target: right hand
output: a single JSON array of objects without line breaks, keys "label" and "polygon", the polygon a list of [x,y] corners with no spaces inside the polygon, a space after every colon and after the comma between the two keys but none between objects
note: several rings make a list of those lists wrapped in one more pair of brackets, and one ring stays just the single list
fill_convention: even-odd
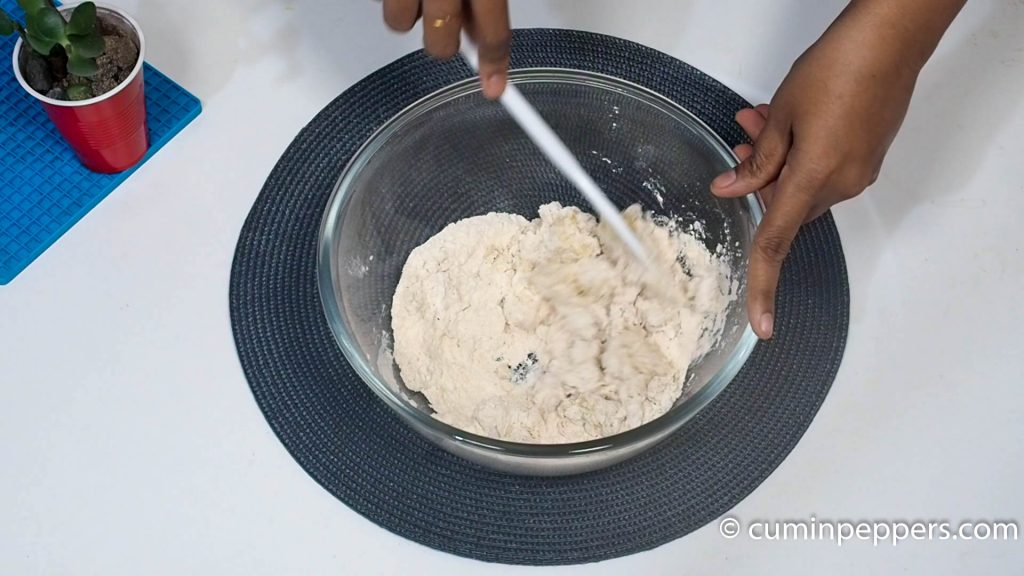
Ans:
[{"label": "right hand", "polygon": [[460,44],[460,33],[463,27],[478,45],[480,60],[479,67],[482,90],[485,96],[492,99],[498,98],[506,86],[509,61],[510,30],[507,0],[383,0],[383,14],[386,24],[395,31],[408,32],[422,16],[424,44],[425,51],[436,58],[447,59],[457,55]]}]

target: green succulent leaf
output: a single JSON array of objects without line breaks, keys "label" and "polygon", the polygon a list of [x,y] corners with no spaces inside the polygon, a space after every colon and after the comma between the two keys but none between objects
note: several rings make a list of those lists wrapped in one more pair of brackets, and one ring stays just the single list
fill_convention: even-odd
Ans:
[{"label": "green succulent leaf", "polygon": [[46,0],[18,0],[17,2],[18,4],[26,14],[31,14],[38,10],[47,6]]},{"label": "green succulent leaf", "polygon": [[18,28],[17,24],[9,14],[2,9],[0,9],[0,36],[9,36],[17,32]]},{"label": "green succulent leaf", "polygon": [[32,12],[28,13],[26,17],[26,23],[30,35],[33,35],[42,40],[63,44],[67,43],[67,38],[65,32],[65,22],[57,10],[50,7],[44,7]]},{"label": "green succulent leaf", "polygon": [[14,20],[4,11],[0,8],[0,36],[8,36],[13,34],[18,30],[18,26]]},{"label": "green succulent leaf", "polygon": [[91,34],[85,35],[69,35],[68,38],[73,51],[82,57],[91,58],[97,57],[103,54],[105,50],[105,44],[100,32],[96,31]]},{"label": "green succulent leaf", "polygon": [[39,37],[31,31],[26,34],[26,38],[30,46],[38,53],[44,56],[48,56],[52,50],[57,44],[55,41]]},{"label": "green succulent leaf", "polygon": [[98,67],[95,58],[85,57],[71,50],[68,55],[68,59],[67,68],[69,73],[84,77],[91,77],[98,73]]},{"label": "green succulent leaf", "polygon": [[75,101],[85,100],[93,97],[92,89],[88,85],[82,84],[68,86],[67,95],[70,100]]},{"label": "green succulent leaf", "polygon": [[98,33],[97,27],[96,8],[95,4],[91,2],[84,2],[76,7],[72,13],[67,23],[66,32],[68,36],[75,35],[79,35],[86,36],[94,33]]}]

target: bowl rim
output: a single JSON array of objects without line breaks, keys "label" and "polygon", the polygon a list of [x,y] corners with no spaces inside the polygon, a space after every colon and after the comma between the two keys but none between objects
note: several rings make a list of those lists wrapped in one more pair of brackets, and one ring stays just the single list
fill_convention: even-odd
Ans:
[{"label": "bowl rim", "polygon": [[[748,322],[727,361],[707,383],[680,404],[645,424],[613,435],[583,442],[552,444],[534,444],[501,440],[465,431],[445,423],[410,405],[377,376],[355,343],[356,339],[345,323],[339,302],[340,290],[334,283],[340,264],[334,256],[335,234],[339,232],[338,220],[352,196],[348,193],[355,178],[373,155],[401,128],[439,105],[481,90],[477,79],[472,77],[451,84],[422,97],[404,108],[373,131],[351,157],[338,179],[324,210],[318,237],[317,275],[320,299],[331,333],[346,359],[366,385],[391,409],[420,432],[431,430],[456,441],[492,452],[537,459],[563,458],[613,449],[654,437],[666,436],[697,414],[732,381],[754,349],[757,339]],[[642,101],[688,125],[704,137],[732,168],[739,162],[730,147],[705,122],[674,101],[648,88],[610,75],[575,69],[545,67],[516,69],[509,72],[508,82],[519,84],[550,82],[578,84],[611,90]],[[756,227],[763,218],[764,206],[759,193],[744,197]]]}]

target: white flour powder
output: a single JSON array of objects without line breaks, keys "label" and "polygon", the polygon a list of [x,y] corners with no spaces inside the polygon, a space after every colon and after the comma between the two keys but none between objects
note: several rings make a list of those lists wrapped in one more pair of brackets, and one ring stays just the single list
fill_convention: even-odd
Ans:
[{"label": "white flour powder", "polygon": [[727,267],[693,237],[643,215],[638,205],[623,214],[651,253],[659,269],[667,271],[661,283],[652,282],[625,253],[610,231],[581,210],[553,203],[540,207],[540,218],[531,222],[517,215],[493,213],[453,223],[410,253],[393,300],[394,355],[407,388],[424,393],[440,420],[467,431],[504,440],[542,444],[577,442],[603,437],[634,428],[667,412],[682,392],[689,363],[709,350],[721,332],[726,306],[732,299]]}]

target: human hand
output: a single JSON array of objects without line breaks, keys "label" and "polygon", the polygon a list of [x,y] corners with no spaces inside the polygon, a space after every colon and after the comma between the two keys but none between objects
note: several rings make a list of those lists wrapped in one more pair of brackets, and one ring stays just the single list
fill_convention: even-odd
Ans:
[{"label": "human hand", "polygon": [[460,33],[463,27],[478,46],[480,58],[479,69],[482,89],[485,96],[494,100],[500,96],[506,84],[509,61],[509,45],[511,36],[507,0],[383,0],[383,13],[386,24],[395,31],[406,32],[410,30],[422,16],[424,47],[427,53],[437,58],[447,59],[457,55],[460,44]]},{"label": "human hand", "polygon": [[833,205],[856,196],[875,181],[887,151],[906,114],[920,67],[904,58],[899,45],[864,40],[869,37],[858,23],[840,19],[796,62],[770,103],[738,112],[736,119],[755,144],[743,144],[734,149],[741,165],[713,180],[712,192],[721,197],[739,197],[759,190],[767,209],[757,232],[749,261],[747,310],[753,330],[762,339],[770,338],[774,327],[776,290],[783,262],[801,225],[820,216]]}]

